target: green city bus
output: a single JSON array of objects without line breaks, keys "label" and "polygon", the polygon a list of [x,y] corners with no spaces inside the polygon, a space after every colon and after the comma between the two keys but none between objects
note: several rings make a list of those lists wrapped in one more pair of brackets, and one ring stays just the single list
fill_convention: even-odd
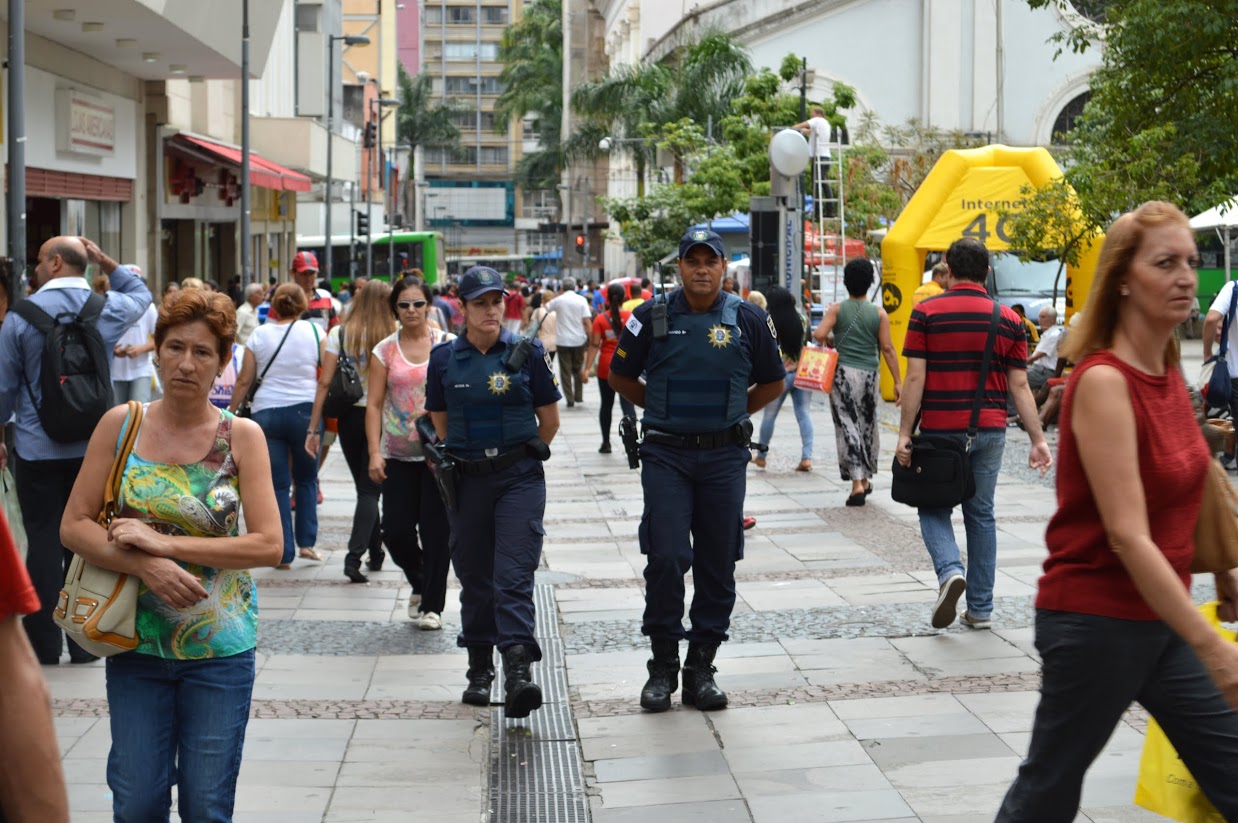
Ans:
[{"label": "green city bus", "polygon": [[[387,280],[389,272],[389,249],[394,248],[396,256],[395,269],[397,273],[404,268],[421,269],[428,284],[445,282],[447,273],[443,235],[439,232],[396,231],[392,234],[374,235],[371,240],[374,255],[373,270],[375,278]],[[330,275],[331,289],[334,294],[354,276],[350,268],[349,244],[353,238],[346,235],[332,236],[332,271]],[[311,251],[315,254],[321,267],[326,267],[324,237],[320,236],[298,236],[297,250]],[[354,254],[355,277],[367,276],[366,244],[359,241]]]}]

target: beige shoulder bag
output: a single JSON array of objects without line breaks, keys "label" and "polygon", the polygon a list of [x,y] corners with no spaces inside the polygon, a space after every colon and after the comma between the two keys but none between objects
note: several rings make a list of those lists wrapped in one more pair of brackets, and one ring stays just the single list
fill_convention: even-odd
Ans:
[{"label": "beige shoulder bag", "polygon": [[[99,567],[74,554],[53,616],[54,620],[76,644],[92,654],[105,657],[136,649],[139,641],[135,625],[139,581],[135,577]],[[106,528],[115,516],[126,463],[135,443],[143,417],[143,404],[130,400],[127,428],[116,454],[104,493],[104,503],[96,521]]]}]

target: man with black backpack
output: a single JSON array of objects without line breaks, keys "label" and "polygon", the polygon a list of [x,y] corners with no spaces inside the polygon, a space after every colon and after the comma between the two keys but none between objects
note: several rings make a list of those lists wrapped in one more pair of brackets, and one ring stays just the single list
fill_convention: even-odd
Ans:
[{"label": "man with black backpack", "polygon": [[[16,413],[14,468],[19,501],[29,541],[27,568],[40,601],[40,611],[26,617],[23,624],[39,661],[45,665],[58,664],[63,646],[62,633],[51,618],[71,555],[59,542],[60,520],[96,423],[113,403],[109,356],[123,332],[143,315],[153,298],[136,274],[117,263],[86,238],[60,236],[43,243],[31,282],[37,293],[14,305],[0,329],[0,421]],[[110,289],[105,297],[94,293],[85,277],[88,262],[110,277]],[[95,657],[69,643],[70,662],[90,662]],[[9,460],[6,449],[0,444],[0,468]]]}]

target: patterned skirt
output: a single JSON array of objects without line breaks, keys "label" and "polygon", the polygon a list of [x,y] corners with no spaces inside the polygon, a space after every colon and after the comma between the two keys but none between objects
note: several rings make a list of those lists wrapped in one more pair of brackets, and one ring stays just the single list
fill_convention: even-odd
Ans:
[{"label": "patterned skirt", "polygon": [[868,479],[876,474],[879,449],[879,440],[876,415],[879,372],[843,366],[839,364],[836,371],[830,401],[841,478],[845,481]]}]

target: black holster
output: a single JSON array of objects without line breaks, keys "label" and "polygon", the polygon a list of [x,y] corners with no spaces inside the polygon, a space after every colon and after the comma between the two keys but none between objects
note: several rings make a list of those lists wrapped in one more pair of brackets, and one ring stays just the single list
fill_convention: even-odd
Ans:
[{"label": "black holster", "polygon": [[637,422],[635,418],[630,416],[623,416],[619,423],[619,433],[628,461],[629,469],[637,469],[640,464],[639,447],[641,442],[638,433]]}]

